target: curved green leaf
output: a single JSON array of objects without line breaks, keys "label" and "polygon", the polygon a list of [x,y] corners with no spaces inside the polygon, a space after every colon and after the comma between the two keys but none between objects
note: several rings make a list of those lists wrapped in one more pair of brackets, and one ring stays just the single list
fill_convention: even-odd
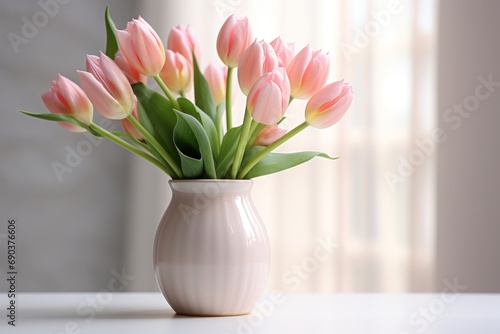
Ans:
[{"label": "curved green leaf", "polygon": [[192,116],[198,120],[202,125],[206,132],[210,141],[214,156],[214,159],[217,159],[220,150],[217,131],[213,120],[198,107],[189,100],[181,97],[177,100],[179,105],[183,112]]},{"label": "curved green leaf", "polygon": [[[244,176],[245,179],[249,179],[278,172],[291,168],[306,162],[316,157],[320,157],[332,160],[338,159],[338,157],[331,157],[324,153],[312,151],[304,151],[306,152],[286,153],[269,153]],[[245,154],[242,165],[243,166],[265,148],[261,146],[255,146],[248,149]]]},{"label": "curved green leaf", "polygon": [[203,176],[204,163],[202,158],[197,159],[186,155],[179,151],[181,162],[181,167],[184,177],[188,179],[195,179],[202,178]]},{"label": "curved green leaf", "polygon": [[106,55],[112,59],[114,59],[115,55],[119,48],[117,40],[116,27],[109,13],[109,5],[107,5],[105,11],[105,17],[106,35],[107,39],[106,40],[106,52],[105,50]]},{"label": "curved green leaf", "polygon": [[[212,150],[208,136],[200,122],[193,116],[174,110],[178,116],[176,125],[174,131],[174,142],[178,148],[182,148],[182,152],[186,155],[192,158],[197,159],[202,158],[206,177],[216,179],[215,164]],[[192,150],[191,152],[187,153],[185,149]],[[199,152],[199,156],[195,155]],[[195,140],[192,139],[194,135]]]},{"label": "curved green leaf", "polygon": [[207,81],[203,75],[199,67],[194,52],[193,55],[194,72],[193,74],[194,86],[195,104],[211,118],[214,123],[216,122],[216,109],[215,104],[212,93]]},{"label": "curved green leaf", "polygon": [[71,115],[59,114],[48,113],[44,114],[34,113],[22,110],[19,110],[19,112],[32,117],[50,121],[59,122],[67,122],[79,126],[83,128],[93,135],[97,137],[101,137],[101,135],[93,130],[86,124],[80,121]]},{"label": "curved green leaf", "polygon": [[162,95],[150,89],[143,83],[137,83],[132,85],[133,90],[138,99],[138,108],[139,120],[146,130],[153,135],[153,136],[174,160],[178,164],[180,164],[180,158],[176,147],[173,138],[174,129],[177,122],[177,117],[173,109],[172,103]]},{"label": "curved green leaf", "polygon": [[174,130],[174,143],[179,154],[181,163],[180,164],[183,174],[187,178],[199,178],[203,177],[203,158],[199,148],[198,142],[191,128],[186,121],[179,117]]}]

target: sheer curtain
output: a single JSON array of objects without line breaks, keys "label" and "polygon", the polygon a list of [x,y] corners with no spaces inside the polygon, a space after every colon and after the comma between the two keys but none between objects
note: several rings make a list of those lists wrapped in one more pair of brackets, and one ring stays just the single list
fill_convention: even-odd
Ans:
[{"label": "sheer curtain", "polygon": [[[181,3],[155,2],[155,7],[145,0],[141,12],[166,39],[170,27],[179,24],[191,24],[200,38],[203,51],[201,63],[204,68],[210,61],[218,62],[214,43],[219,28],[229,14],[248,17],[258,38],[270,41],[279,35],[287,42],[295,42],[296,53],[309,42],[313,48],[328,51],[332,61],[330,81],[342,79],[352,83],[355,91],[355,102],[344,119],[335,127],[325,130],[309,129],[283,147],[286,151],[311,149],[324,151],[341,159],[336,161],[316,160],[294,169],[255,180],[253,198],[267,226],[272,246],[272,271],[268,289],[279,289],[285,292],[418,291],[432,290],[434,250],[434,153],[421,148],[433,137],[436,110],[434,105],[435,71],[435,0],[406,1],[362,0],[351,1],[219,0],[206,2],[188,0]],[[128,230],[129,268],[140,274],[131,290],[154,289],[154,278],[148,275],[152,265],[143,259],[150,257],[154,230],[169,197],[166,179],[140,161],[134,159]],[[303,120],[303,101],[294,101],[289,110],[285,126],[290,127]],[[245,98],[240,97],[237,102],[241,111]]]}]

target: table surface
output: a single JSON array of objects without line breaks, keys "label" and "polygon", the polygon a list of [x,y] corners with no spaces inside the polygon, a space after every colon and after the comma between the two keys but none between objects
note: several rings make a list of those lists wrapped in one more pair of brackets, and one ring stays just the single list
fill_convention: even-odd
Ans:
[{"label": "table surface", "polygon": [[103,333],[173,333],[177,334],[214,333],[222,334],[295,333],[319,334],[323,333],[404,334],[422,333],[457,334],[463,333],[486,334],[500,334],[500,294],[302,294],[266,294],[254,312],[247,316],[224,317],[189,317],[176,315],[159,293],[90,293],[18,294],[16,302],[16,327],[8,326],[6,314],[7,296],[3,293],[0,297],[2,313],[0,327],[0,333],[60,334]]}]

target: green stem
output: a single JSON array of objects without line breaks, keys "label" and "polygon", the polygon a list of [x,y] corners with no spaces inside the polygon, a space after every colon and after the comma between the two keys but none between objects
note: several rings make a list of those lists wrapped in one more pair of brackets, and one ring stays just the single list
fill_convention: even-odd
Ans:
[{"label": "green stem", "polygon": [[133,153],[134,153],[150,162],[162,170],[166,173],[170,175],[171,172],[159,161],[150,155],[131,144],[109,132],[106,130],[93,123],[89,125],[90,128],[104,137],[112,141]]},{"label": "green stem", "polygon": [[157,83],[168,98],[172,103],[175,109],[180,110],[179,104],[178,104],[177,100],[166,85],[158,74],[153,78],[155,79]]},{"label": "green stem", "polygon": [[306,121],[288,132],[282,137],[270,145],[260,152],[242,168],[240,172],[237,177],[239,179],[243,179],[248,172],[260,161],[269,153],[303,130],[309,126]]},{"label": "green stem", "polygon": [[171,167],[175,174],[176,175],[170,175],[174,178],[182,178],[183,175],[181,170],[177,164],[173,159],[150,133],[143,127],[135,117],[131,113],[127,118],[133,125],[144,137],[158,152],[167,163]]},{"label": "green stem", "polygon": [[232,77],[233,69],[232,67],[228,67],[227,75],[226,90],[226,125],[227,131],[232,128],[232,107],[231,103],[232,85]]},{"label": "green stem", "polygon": [[265,126],[264,124],[253,121],[252,123],[251,134],[247,144],[247,148],[253,145],[257,138],[260,133],[264,127]]},{"label": "green stem", "polygon": [[247,142],[248,142],[252,120],[251,114],[247,111],[245,111],[245,116],[243,124],[242,130],[236,151],[231,171],[231,179],[235,179],[238,173],[243,157]]},{"label": "green stem", "polygon": [[224,107],[224,103],[222,101],[216,108],[216,129],[219,141],[219,143],[222,143],[223,138],[224,134],[223,130],[222,119],[224,110],[223,105]]}]

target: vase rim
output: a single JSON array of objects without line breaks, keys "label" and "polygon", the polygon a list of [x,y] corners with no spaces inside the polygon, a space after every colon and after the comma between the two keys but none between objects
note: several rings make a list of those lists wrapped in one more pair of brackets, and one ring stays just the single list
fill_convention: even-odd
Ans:
[{"label": "vase rim", "polygon": [[217,193],[221,194],[239,192],[249,192],[253,185],[253,180],[246,179],[244,180],[222,179],[175,179],[173,180],[169,180],[169,184],[172,190],[188,193]]},{"label": "vase rim", "polygon": [[172,183],[201,183],[199,182],[206,183],[253,183],[253,179],[172,179],[167,182]]}]

